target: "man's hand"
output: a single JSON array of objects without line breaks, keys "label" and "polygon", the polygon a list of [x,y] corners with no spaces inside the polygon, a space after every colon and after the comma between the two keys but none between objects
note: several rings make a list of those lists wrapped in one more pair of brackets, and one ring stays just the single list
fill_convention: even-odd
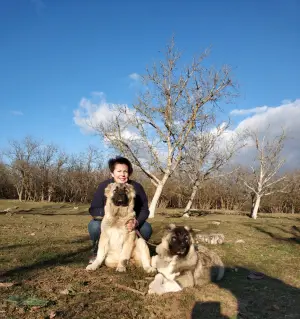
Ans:
[{"label": "man's hand", "polygon": [[128,231],[130,232],[136,228],[138,224],[138,223],[136,219],[132,219],[128,221],[126,225]]}]

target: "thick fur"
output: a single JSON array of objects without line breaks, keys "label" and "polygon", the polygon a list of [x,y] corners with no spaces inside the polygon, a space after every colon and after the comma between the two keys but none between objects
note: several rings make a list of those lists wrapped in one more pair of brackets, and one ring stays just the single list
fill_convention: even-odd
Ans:
[{"label": "thick fur", "polygon": [[155,271],[151,266],[151,261],[149,249],[143,238],[137,238],[136,233],[134,230],[130,232],[127,230],[126,223],[135,217],[134,206],[135,191],[132,185],[126,184],[110,183],[105,190],[105,195],[107,199],[105,207],[105,214],[101,224],[101,233],[96,260],[85,268],[88,270],[96,270],[104,261],[106,266],[113,268],[120,272],[124,272],[129,261],[131,261],[138,266],[142,266],[147,273],[150,273]]},{"label": "thick fur", "polygon": [[165,292],[178,291],[178,288],[174,284],[175,281],[181,288],[197,286],[201,286],[215,280],[221,280],[224,275],[224,266],[220,258],[217,254],[203,246],[198,246],[196,250],[193,233],[189,227],[177,226],[170,224],[162,239],[162,241],[156,248],[157,255],[152,258],[152,266],[156,268],[158,272],[164,276],[164,280],[160,277],[156,276],[154,280],[149,287],[149,293],[156,293],[160,294]]}]

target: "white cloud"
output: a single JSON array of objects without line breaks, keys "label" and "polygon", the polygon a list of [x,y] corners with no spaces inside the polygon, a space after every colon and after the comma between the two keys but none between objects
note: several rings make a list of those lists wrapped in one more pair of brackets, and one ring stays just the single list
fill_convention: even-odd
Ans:
[{"label": "white cloud", "polygon": [[[101,123],[107,123],[109,124],[118,113],[117,108],[121,105],[107,102],[103,92],[93,92],[90,99],[84,97],[80,100],[79,107],[75,110],[73,119],[75,124],[78,126],[83,134],[94,134],[98,132],[94,129]],[[134,150],[137,152],[140,159],[150,169],[151,163],[151,157],[148,148],[139,131],[134,126],[128,126],[121,128],[122,137],[126,140],[129,141]],[[154,139],[151,139],[153,144],[156,145],[157,151],[160,159],[164,159],[166,155],[166,147],[164,143],[160,143]],[[129,108],[126,104],[122,106],[127,108],[127,117],[135,117],[133,110]],[[104,147],[109,145],[107,139],[104,139]],[[119,118],[121,122],[122,127],[122,118]]]},{"label": "white cloud", "polygon": [[268,106],[264,106],[260,107],[257,107],[249,109],[235,109],[230,112],[231,115],[248,115],[254,113],[254,114],[266,112],[268,110]]},{"label": "white cloud", "polygon": [[94,91],[90,94],[92,94],[92,96],[101,97],[99,98],[105,99],[105,95],[104,92],[96,91]]},{"label": "white cloud", "polygon": [[23,112],[15,110],[11,111],[11,114],[17,116],[23,116],[24,115]]},{"label": "white cloud", "polygon": [[[231,130],[227,129],[221,139],[219,145],[224,146],[228,142],[235,138],[237,134],[247,129],[253,130],[263,135],[267,134],[268,137],[273,138],[281,133],[283,128],[285,130],[287,137],[282,155],[286,160],[285,167],[289,169],[300,168],[300,99],[293,102],[287,101],[288,103],[270,107],[268,106],[260,107],[251,109],[251,112],[244,112],[249,115],[239,123],[235,129]],[[82,98],[77,109],[74,112],[74,122],[80,128],[83,133],[91,134],[95,133],[94,127],[101,122],[110,122],[117,113],[117,104],[106,102],[105,95],[101,92],[94,92],[91,99]],[[247,166],[252,163],[255,156],[253,145],[249,144],[239,152],[232,162]],[[147,157],[147,149],[146,145],[141,147],[141,139],[136,129],[128,127],[122,131],[123,137],[135,142],[137,147],[145,149],[139,155],[147,160],[149,156],[149,153]],[[165,151],[164,146],[157,145],[159,154],[162,159]]]},{"label": "white cloud", "polygon": [[142,86],[142,81],[141,81],[142,79],[140,75],[136,73],[133,73],[128,76],[130,82],[129,83],[129,88],[134,89],[140,88],[141,84]]},{"label": "white cloud", "polygon": [[129,75],[129,77],[131,80],[138,81],[142,78],[141,77],[140,75],[136,73],[133,73]]},{"label": "white cloud", "polygon": [[[293,102],[287,101],[288,103],[273,107],[266,106],[264,112],[259,112],[242,120],[233,132],[241,132],[246,129],[250,129],[255,131],[261,135],[267,135],[270,139],[281,134],[283,128],[287,136],[282,154],[286,161],[285,167],[291,169],[300,168],[300,146],[299,148],[300,140],[300,99]],[[245,147],[235,159],[235,162],[238,162],[244,165],[248,165],[253,159],[255,154],[253,146],[250,144],[246,147]],[[250,110],[257,109],[255,108]]]},{"label": "white cloud", "polygon": [[74,115],[73,119],[76,125],[78,125],[83,133],[88,134],[92,134],[96,132],[95,128],[98,124],[108,122],[113,119],[114,116],[116,116],[116,110],[117,104],[110,103],[106,102],[105,96],[103,92],[93,92],[92,95],[98,97],[98,103],[84,97],[80,101],[78,109],[74,110]]},{"label": "white cloud", "polygon": [[292,100],[288,99],[283,99],[285,100],[282,100],[281,104],[288,104],[292,103]]}]

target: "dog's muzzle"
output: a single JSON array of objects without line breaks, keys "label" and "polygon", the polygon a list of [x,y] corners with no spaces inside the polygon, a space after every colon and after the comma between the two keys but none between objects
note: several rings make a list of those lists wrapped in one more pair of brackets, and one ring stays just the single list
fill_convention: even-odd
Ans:
[{"label": "dog's muzzle", "polygon": [[113,195],[112,200],[112,201],[115,206],[128,206],[129,202],[129,199],[127,195],[125,190],[117,190],[115,194]]}]

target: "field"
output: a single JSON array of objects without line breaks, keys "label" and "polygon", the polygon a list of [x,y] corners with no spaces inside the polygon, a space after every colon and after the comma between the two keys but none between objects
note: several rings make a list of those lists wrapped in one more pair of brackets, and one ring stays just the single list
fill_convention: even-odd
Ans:
[{"label": "field", "polygon": [[[98,271],[89,273],[84,270],[90,255],[91,245],[87,233],[87,225],[90,219],[87,212],[87,206],[79,206],[75,208],[70,204],[56,204],[20,203],[16,201],[0,201],[0,224],[1,228],[0,241],[0,261],[1,267],[0,290],[1,297],[0,318],[102,318],[119,319],[170,318],[174,319],[191,318],[284,318],[295,319],[300,317],[300,215],[261,215],[255,222],[245,215],[237,214],[227,214],[218,212],[202,213],[188,219],[178,218],[175,210],[165,210],[150,221],[154,231],[151,242],[158,243],[165,225],[171,222],[187,225],[204,232],[222,232],[225,236],[225,244],[210,247],[221,255],[227,269],[224,280],[206,287],[187,289],[180,293],[167,294],[163,296],[144,295],[150,280],[141,270],[132,268],[126,273],[121,274],[102,266]],[[246,279],[251,271],[263,272],[264,276],[261,280]],[[3,211],[10,207],[16,207],[10,211]],[[124,289],[124,286],[135,290]],[[213,224],[217,220],[219,225]]]}]

